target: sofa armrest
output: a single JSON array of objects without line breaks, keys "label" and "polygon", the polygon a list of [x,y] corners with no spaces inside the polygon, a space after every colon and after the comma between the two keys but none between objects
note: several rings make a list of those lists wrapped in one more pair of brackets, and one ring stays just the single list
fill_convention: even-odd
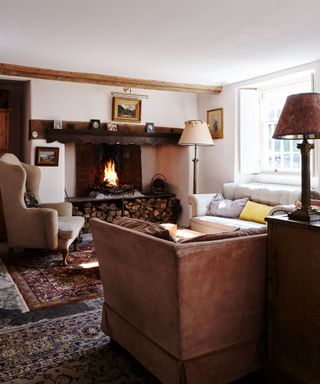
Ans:
[{"label": "sofa armrest", "polygon": [[68,202],[60,202],[56,203],[43,203],[39,204],[39,207],[42,208],[47,208],[56,210],[58,212],[58,216],[72,216],[72,203]]},{"label": "sofa armrest", "polygon": [[291,205],[277,205],[275,206],[269,211],[268,216],[272,216],[283,215],[293,211],[295,208],[294,204],[289,204]]},{"label": "sofa armrest", "polygon": [[192,207],[192,217],[197,216],[202,216],[206,215],[207,210],[210,203],[215,193],[211,193],[209,194],[194,194],[189,196],[188,198],[188,202]]}]

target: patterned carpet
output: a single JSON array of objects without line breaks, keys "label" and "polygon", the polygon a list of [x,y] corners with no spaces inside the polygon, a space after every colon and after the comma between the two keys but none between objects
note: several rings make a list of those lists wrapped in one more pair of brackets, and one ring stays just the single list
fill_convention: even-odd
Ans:
[{"label": "patterned carpet", "polygon": [[[130,354],[114,342],[110,342],[109,338],[100,331],[101,311],[103,298],[84,300],[87,296],[82,294],[84,290],[80,290],[79,301],[64,305],[51,306],[50,301],[41,309],[29,311],[24,300],[0,258],[0,382],[7,384],[97,384],[103,383],[116,384],[160,384],[158,380],[135,360]],[[261,371],[235,382],[234,384],[260,384],[264,382]],[[73,260],[70,268],[77,269],[80,264],[76,262],[77,255],[72,254]],[[52,254],[52,265],[61,264],[61,256],[58,254],[58,261]],[[62,283],[54,277],[52,283],[54,287],[59,287]],[[81,252],[92,250],[92,245],[80,247]],[[70,280],[76,282],[71,272]],[[68,303],[70,297],[61,302]],[[91,259],[80,257],[81,261]],[[35,256],[31,254],[29,258],[33,260]],[[36,261],[38,268],[41,260]]]},{"label": "patterned carpet", "polygon": [[67,384],[112,383],[116,384],[143,383],[158,384],[159,382],[123,349],[117,345],[110,342],[109,338],[100,331],[101,302],[99,308],[71,315],[38,321],[2,329],[0,333],[0,382],[7,383],[52,383]]},{"label": "patterned carpet", "polygon": [[[28,308],[19,291],[14,283],[5,266],[0,258],[0,309],[5,310],[16,309],[22,312],[28,311]],[[1,321],[0,322],[1,327]],[[1,316],[0,319],[1,320]]]},{"label": "patterned carpet", "polygon": [[81,300],[85,300],[97,298],[103,296],[102,284],[100,280],[98,266],[92,241],[78,244],[78,251],[70,251],[69,261],[69,265],[65,267],[62,264],[62,258],[61,254],[47,251],[31,250],[15,256],[11,263],[6,265],[11,276],[30,311],[31,310],[36,310],[74,302]]}]

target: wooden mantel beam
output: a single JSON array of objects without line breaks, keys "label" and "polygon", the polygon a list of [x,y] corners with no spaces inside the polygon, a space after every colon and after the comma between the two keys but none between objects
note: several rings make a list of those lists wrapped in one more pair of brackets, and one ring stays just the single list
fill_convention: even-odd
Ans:
[{"label": "wooden mantel beam", "polygon": [[197,93],[218,94],[224,90],[222,86],[205,85],[197,84],[181,83],[139,79],[116,76],[99,74],[76,72],[33,67],[4,63],[0,63],[0,74],[13,76],[44,79],[51,80],[98,84],[102,85],[117,86],[125,88],[156,89],[155,90],[186,92]]}]

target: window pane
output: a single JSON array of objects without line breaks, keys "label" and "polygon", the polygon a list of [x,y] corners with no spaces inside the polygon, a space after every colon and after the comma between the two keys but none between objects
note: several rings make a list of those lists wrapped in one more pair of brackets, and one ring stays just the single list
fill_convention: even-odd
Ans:
[{"label": "window pane", "polygon": [[298,168],[300,168],[301,160],[300,154],[294,153],[293,156],[293,167],[297,169]]},{"label": "window pane", "polygon": [[291,141],[289,140],[284,140],[283,145],[283,149],[285,152],[289,152],[290,151]]},{"label": "window pane", "polygon": [[299,143],[299,141],[298,140],[294,140],[292,141],[293,147],[293,151],[296,152],[300,152],[300,151],[297,147],[297,146]]},{"label": "window pane", "polygon": [[262,133],[261,160],[264,170],[272,171],[276,170],[281,171],[299,171],[301,166],[300,156],[300,152],[297,148],[297,144],[302,140],[276,140],[272,138],[277,122],[281,113],[287,97],[292,94],[312,91],[312,80],[310,72],[309,74],[300,75],[290,83],[288,82],[280,84],[280,79],[278,84],[274,83],[266,89],[260,89],[261,125]]}]

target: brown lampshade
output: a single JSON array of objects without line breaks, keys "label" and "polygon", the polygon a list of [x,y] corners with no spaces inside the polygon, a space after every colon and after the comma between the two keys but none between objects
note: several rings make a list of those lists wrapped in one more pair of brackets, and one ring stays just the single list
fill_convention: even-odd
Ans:
[{"label": "brown lampshade", "polygon": [[312,209],[310,195],[310,151],[314,148],[314,144],[309,144],[308,139],[316,139],[320,138],[320,93],[302,93],[288,96],[272,138],[279,139],[303,139],[302,143],[298,144],[297,147],[300,151],[301,155],[301,207],[288,214],[289,219],[305,221],[315,221],[320,220],[319,212]]},{"label": "brown lampshade", "polygon": [[210,133],[208,125],[205,121],[201,120],[190,120],[185,122],[185,127],[179,141],[178,145],[190,145],[207,146],[214,145],[214,143]]},{"label": "brown lampshade", "polygon": [[308,139],[320,139],[320,93],[301,93],[299,94],[295,94],[288,96],[272,138],[279,139],[303,139],[304,137]]}]

